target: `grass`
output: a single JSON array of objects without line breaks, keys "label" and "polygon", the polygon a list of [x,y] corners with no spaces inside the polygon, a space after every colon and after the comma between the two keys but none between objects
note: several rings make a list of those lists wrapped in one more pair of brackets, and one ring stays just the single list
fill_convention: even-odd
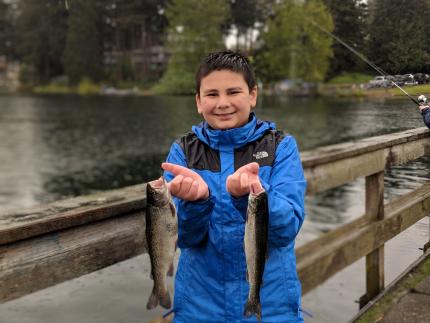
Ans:
[{"label": "grass", "polygon": [[326,83],[335,85],[336,84],[357,84],[366,83],[372,79],[374,78],[374,76],[366,74],[358,73],[347,73],[340,75],[333,78]]},{"label": "grass", "polygon": [[430,256],[424,262],[419,265],[416,269],[399,282],[397,286],[393,290],[389,292],[369,310],[364,314],[357,320],[354,322],[365,323],[372,323],[380,321],[393,305],[399,301],[401,297],[410,291],[410,289],[416,286],[427,277],[430,277]]}]

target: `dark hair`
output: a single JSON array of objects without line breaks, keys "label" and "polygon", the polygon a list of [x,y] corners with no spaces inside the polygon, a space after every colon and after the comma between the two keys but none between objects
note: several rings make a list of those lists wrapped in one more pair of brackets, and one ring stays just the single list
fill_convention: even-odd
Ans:
[{"label": "dark hair", "polygon": [[200,91],[201,80],[213,71],[228,70],[241,74],[242,74],[247,84],[250,92],[256,85],[255,76],[252,67],[247,57],[237,52],[229,51],[219,51],[210,53],[205,57],[199,67],[195,77],[196,83],[196,94],[199,95]]}]

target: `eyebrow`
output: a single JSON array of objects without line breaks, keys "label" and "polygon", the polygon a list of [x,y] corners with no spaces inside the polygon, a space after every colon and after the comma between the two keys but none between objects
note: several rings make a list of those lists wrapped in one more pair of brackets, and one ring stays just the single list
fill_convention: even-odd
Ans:
[{"label": "eyebrow", "polygon": [[[226,90],[227,92],[232,91],[241,91],[244,89],[240,87],[233,87],[231,88],[227,88]],[[218,89],[209,89],[202,92],[205,94],[212,93],[217,93],[219,92]]]}]

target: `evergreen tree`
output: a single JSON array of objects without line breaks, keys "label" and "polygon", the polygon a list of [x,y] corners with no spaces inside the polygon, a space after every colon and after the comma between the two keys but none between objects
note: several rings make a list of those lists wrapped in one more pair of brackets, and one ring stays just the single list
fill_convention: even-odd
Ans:
[{"label": "evergreen tree", "polygon": [[272,12],[273,5],[276,3],[276,0],[231,0],[230,4],[231,14],[231,20],[228,25],[235,28],[236,32],[236,50],[240,50],[251,55],[254,49],[253,36],[254,33],[261,33],[269,16]]},{"label": "evergreen tree", "polygon": [[171,55],[166,72],[161,80],[159,87],[157,88],[159,92],[180,94],[194,92],[194,76],[198,65],[205,55],[210,52],[216,50],[224,49],[223,36],[221,29],[223,24],[229,17],[229,8],[226,0],[173,0],[167,8],[166,14],[169,24],[167,42],[167,46]]},{"label": "evergreen tree", "polygon": [[39,82],[47,82],[51,77],[63,74],[63,59],[62,54],[64,50],[67,25],[67,12],[63,2],[56,0],[35,0],[29,1],[21,0],[18,4],[17,30],[18,46],[18,52],[24,62],[34,72],[33,76],[29,76],[32,81]]},{"label": "evergreen tree", "polygon": [[429,18],[429,6],[427,1],[419,0],[377,0],[375,3],[375,12],[370,31],[369,55],[372,61],[388,73],[396,74],[403,73],[420,72],[426,69],[429,56],[428,52],[429,36],[428,22]]},{"label": "evergreen tree", "polygon": [[103,28],[104,24],[103,20],[105,5],[103,1],[93,0],[74,0],[69,2],[69,12],[67,42],[64,55],[65,61],[65,70],[71,84],[75,84],[87,77],[93,81],[98,81],[102,78],[103,58]]},{"label": "evergreen tree", "polygon": [[[366,24],[366,14],[367,4],[359,0],[324,0],[333,18],[335,26],[333,33],[349,45],[358,50],[361,51],[365,48]],[[334,54],[330,62],[330,67],[328,75],[329,78],[344,72],[355,71],[362,70],[364,66],[362,61],[356,55],[339,43],[335,41],[333,43],[333,52]]]},{"label": "evergreen tree", "polygon": [[275,81],[287,78],[296,79],[302,79],[308,81],[319,81],[324,79],[329,65],[329,60],[332,55],[332,38],[321,32],[314,24],[317,24],[329,31],[333,31],[333,24],[331,16],[329,12],[321,0],[309,0],[304,2],[293,0],[285,0],[275,7],[274,18],[268,22],[267,30],[262,36],[264,45],[258,57],[259,61],[259,76],[268,81]]},{"label": "evergreen tree", "polygon": [[10,27],[9,8],[9,4],[4,2],[3,0],[0,0],[0,57],[1,55],[5,55],[7,54],[9,50],[9,46],[8,45],[10,41]]}]

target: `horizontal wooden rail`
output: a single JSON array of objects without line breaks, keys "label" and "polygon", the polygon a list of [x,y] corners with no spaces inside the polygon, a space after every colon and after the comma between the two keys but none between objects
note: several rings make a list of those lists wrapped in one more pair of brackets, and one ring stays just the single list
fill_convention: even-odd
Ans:
[{"label": "horizontal wooden rail", "polygon": [[418,189],[395,200],[385,206],[385,217],[381,220],[373,222],[365,215],[355,221],[330,232],[315,240],[301,247],[296,250],[297,260],[297,268],[302,284],[303,294],[308,292],[322,283],[333,275],[376,249],[430,213],[430,184],[425,184]]},{"label": "horizontal wooden rail", "polygon": [[308,184],[307,193],[311,194],[322,191],[345,184],[358,178],[377,173],[392,166],[403,164],[430,153],[430,131],[426,128],[420,128],[398,133],[368,138],[356,141],[323,147],[307,152],[302,153],[302,162]]},{"label": "horizontal wooden rail", "polygon": [[144,228],[145,224],[143,212],[137,212],[132,214],[115,217],[88,224],[35,237],[0,246],[0,303],[17,298],[62,282],[100,269],[135,256],[146,251]]},{"label": "horizontal wooden rail", "polygon": [[[144,227],[145,223],[143,214],[146,206],[145,184],[117,190],[53,203],[28,210],[0,215],[0,302],[4,302],[102,268],[145,252]],[[387,241],[413,224],[430,212],[430,185],[424,186],[386,205],[384,218],[377,221],[366,215],[318,238],[297,249],[298,270],[302,281],[304,294],[314,288],[345,267],[383,245]],[[420,128],[396,134],[369,138],[355,142],[326,147],[301,154],[308,183],[308,193],[314,193],[343,184],[359,177],[377,173],[392,165],[408,162],[430,152],[430,131]]]},{"label": "horizontal wooden rail", "polygon": [[144,209],[146,206],[146,183],[134,186],[95,194],[88,196],[82,196],[35,207],[30,210],[11,212],[0,216],[0,245],[24,239],[59,230],[76,226],[135,211]]}]

